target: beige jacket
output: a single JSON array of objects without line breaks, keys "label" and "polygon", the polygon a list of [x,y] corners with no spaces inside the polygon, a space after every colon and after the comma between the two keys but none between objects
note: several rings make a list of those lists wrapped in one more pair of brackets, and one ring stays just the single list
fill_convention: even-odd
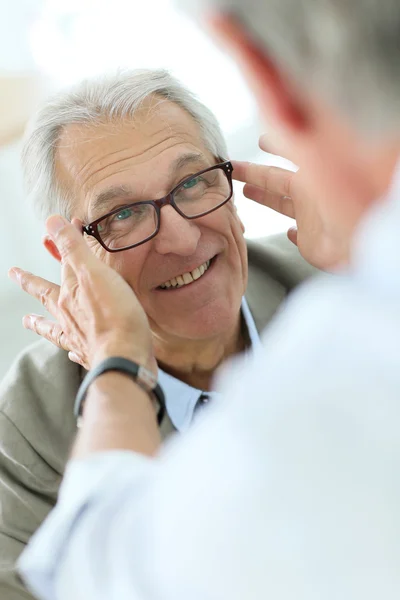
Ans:
[{"label": "beige jacket", "polygon": [[[68,360],[67,353],[56,348],[46,341],[40,341],[23,351],[0,386],[0,600],[19,600],[32,598],[20,582],[14,568],[15,562],[33,532],[37,529],[56,502],[58,490],[67,459],[76,431],[76,424],[73,414],[73,402],[82,377],[82,368]],[[249,270],[249,282],[246,297],[256,325],[260,332],[265,327],[289,292],[300,282],[315,271],[301,259],[296,248],[289,243],[285,236],[275,236],[258,242],[248,242]],[[164,439],[173,431],[173,425],[165,418],[161,430]]]}]

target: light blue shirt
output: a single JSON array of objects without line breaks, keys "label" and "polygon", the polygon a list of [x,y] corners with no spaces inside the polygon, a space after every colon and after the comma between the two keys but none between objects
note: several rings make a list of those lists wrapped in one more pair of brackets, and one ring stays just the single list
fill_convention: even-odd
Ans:
[{"label": "light blue shirt", "polygon": [[[167,412],[175,428],[181,433],[187,431],[192,422],[196,406],[203,391],[193,387],[185,383],[162,370],[159,370],[159,380],[162,388],[165,394]],[[251,356],[262,350],[262,346],[260,337],[246,299],[243,296],[241,309],[245,324],[246,324],[251,345],[248,355]],[[208,402],[214,402],[220,400],[221,393],[214,391],[207,392]]]},{"label": "light blue shirt", "polygon": [[293,297],[264,337],[264,348],[247,367],[227,373],[221,391],[228,401],[214,403],[185,435],[175,437],[156,460],[131,452],[106,452],[69,463],[57,506],[31,541],[18,566],[38,597],[47,600],[350,600],[398,600],[400,596],[400,224],[400,169],[390,199],[371,213],[358,234],[351,271],[343,275],[311,283]]}]

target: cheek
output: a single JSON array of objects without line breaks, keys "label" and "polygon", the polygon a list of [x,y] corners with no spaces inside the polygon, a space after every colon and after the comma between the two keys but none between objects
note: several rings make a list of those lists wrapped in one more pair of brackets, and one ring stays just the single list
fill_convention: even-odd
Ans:
[{"label": "cheek", "polygon": [[228,239],[233,235],[236,236],[239,232],[243,236],[244,227],[238,215],[236,206],[232,200],[225,205],[210,215],[203,218],[203,225]]},{"label": "cheek", "polygon": [[226,242],[226,246],[228,255],[228,260],[234,270],[234,277],[239,273],[245,283],[247,280],[247,248],[243,233],[244,233],[244,227],[237,213],[235,204],[231,201],[215,213],[213,222],[208,224],[209,228],[223,236]]},{"label": "cheek", "polygon": [[139,248],[111,254],[108,263],[111,267],[121,275],[133,290],[140,301],[141,289],[141,279],[146,256],[147,256],[148,252],[144,246],[142,251],[140,246]]},{"label": "cheek", "polygon": [[114,253],[107,252],[101,245],[96,242],[91,242],[89,239],[87,242],[94,255],[121,275],[138,296],[140,291],[140,281],[143,265],[148,252],[148,251],[143,245],[143,249],[140,248]]},{"label": "cheek", "polygon": [[241,269],[241,278],[243,282],[243,293],[247,285],[248,271],[248,262],[247,247],[244,235],[245,228],[241,220],[238,215],[235,204],[233,202],[227,207],[230,213],[230,219],[232,236],[233,238],[232,243],[235,247],[240,265]]},{"label": "cheek", "polygon": [[238,214],[236,206],[232,200],[226,207],[227,211],[226,220],[229,224],[231,234],[236,242],[238,246],[239,251],[242,251],[244,247],[247,255],[246,245],[244,238],[244,233],[245,229],[243,224]]},{"label": "cheek", "polygon": [[94,255],[100,260],[104,263],[108,265],[110,264],[110,258],[112,255],[108,252],[95,240],[90,236],[88,236],[86,242],[87,240],[87,244]]},{"label": "cheek", "polygon": [[245,227],[241,219],[240,218],[238,213],[236,204],[232,200],[228,205],[228,209],[231,214],[231,218],[233,223],[233,227],[234,231],[239,230],[242,236],[244,235],[245,231]]}]

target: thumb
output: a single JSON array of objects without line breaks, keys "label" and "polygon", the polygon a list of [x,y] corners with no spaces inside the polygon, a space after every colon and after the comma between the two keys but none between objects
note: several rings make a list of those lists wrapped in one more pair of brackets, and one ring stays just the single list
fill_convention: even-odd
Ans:
[{"label": "thumb", "polygon": [[77,231],[81,233],[83,230],[83,223],[80,219],[76,218],[73,218],[71,222],[75,227],[77,230]]},{"label": "thumb", "polygon": [[63,263],[69,263],[74,269],[84,263],[86,264],[92,260],[94,255],[90,251],[82,236],[81,228],[78,230],[76,221],[73,225],[66,219],[59,215],[53,215],[47,219],[46,224],[47,231],[53,240],[60,254]]}]

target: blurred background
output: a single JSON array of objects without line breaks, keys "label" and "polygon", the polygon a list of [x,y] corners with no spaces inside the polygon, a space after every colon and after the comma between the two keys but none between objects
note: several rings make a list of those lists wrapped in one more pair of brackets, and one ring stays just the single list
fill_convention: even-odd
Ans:
[{"label": "blurred background", "polygon": [[[54,280],[59,279],[59,266],[43,249],[41,243],[44,227],[25,200],[19,164],[22,134],[27,121],[34,110],[46,96],[87,76],[103,73],[117,67],[140,68],[167,68],[194,92],[216,115],[226,136],[231,158],[284,166],[291,166],[283,159],[258,151],[258,138],[262,128],[255,106],[239,72],[230,59],[209,40],[203,29],[179,13],[171,0],[0,0],[0,198],[2,233],[0,240],[0,378],[4,374],[19,351],[26,345],[37,339],[35,335],[22,329],[21,317],[28,312],[42,312],[40,305],[21,292],[7,278],[8,267],[15,265]],[[246,237],[253,238],[286,230],[290,223],[288,219],[244,199],[239,185],[236,190],[238,209],[246,227]]]}]

